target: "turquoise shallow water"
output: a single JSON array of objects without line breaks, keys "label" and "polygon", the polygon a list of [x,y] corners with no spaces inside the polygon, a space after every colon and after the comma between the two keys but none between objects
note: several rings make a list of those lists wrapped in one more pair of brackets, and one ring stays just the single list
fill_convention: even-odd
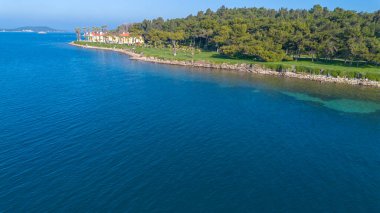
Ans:
[{"label": "turquoise shallow water", "polygon": [[0,33],[0,212],[82,212],[112,211],[119,212],[380,212],[380,94],[378,89],[319,83],[300,80],[170,66],[133,61],[118,53],[77,48],[66,44],[76,36],[71,34],[32,34]]},{"label": "turquoise shallow water", "polygon": [[293,97],[297,100],[302,101],[307,101],[321,104],[321,106],[327,107],[327,108],[335,110],[339,112],[354,113],[366,114],[367,113],[374,113],[380,110],[380,104],[373,101],[362,100],[344,99],[323,100],[320,98],[311,96],[307,94],[301,93],[300,93],[283,92],[283,94]]}]

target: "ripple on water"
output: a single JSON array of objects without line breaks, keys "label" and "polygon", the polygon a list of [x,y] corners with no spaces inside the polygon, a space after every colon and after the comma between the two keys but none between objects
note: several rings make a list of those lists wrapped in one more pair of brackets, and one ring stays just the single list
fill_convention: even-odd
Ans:
[{"label": "ripple on water", "polygon": [[321,104],[323,106],[333,110],[348,113],[355,113],[366,114],[373,113],[379,110],[380,110],[380,104],[374,102],[350,99],[342,99],[324,100],[320,98],[311,96],[307,94],[301,93],[284,92],[282,93],[286,95],[295,98],[296,100],[303,101],[313,102]]}]

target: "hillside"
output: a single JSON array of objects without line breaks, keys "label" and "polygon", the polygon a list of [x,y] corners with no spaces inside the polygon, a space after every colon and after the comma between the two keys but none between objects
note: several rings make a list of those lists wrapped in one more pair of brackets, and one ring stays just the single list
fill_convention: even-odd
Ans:
[{"label": "hillside", "polygon": [[370,63],[376,65],[380,64],[380,11],[369,13],[359,12],[337,8],[333,10],[317,5],[309,10],[282,9],[278,10],[259,8],[237,8],[229,9],[223,6],[215,12],[209,9],[205,12],[201,11],[196,14],[183,18],[165,20],[161,18],[146,20],[131,26],[120,26],[117,30],[124,30],[128,27],[130,32],[137,34],[142,34],[147,43],[153,46],[172,46],[175,50],[177,45],[216,51],[225,56],[242,59],[249,59],[256,61],[276,62],[298,60],[306,57],[313,61],[332,61],[337,58],[353,66]]}]

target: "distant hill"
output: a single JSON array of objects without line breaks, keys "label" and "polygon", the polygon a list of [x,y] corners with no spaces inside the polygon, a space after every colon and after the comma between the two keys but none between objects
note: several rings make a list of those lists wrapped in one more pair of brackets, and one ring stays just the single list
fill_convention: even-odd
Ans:
[{"label": "distant hill", "polygon": [[63,30],[59,30],[44,26],[25,26],[27,27],[22,27],[11,29],[0,29],[0,31],[7,32],[41,32],[39,31],[48,32],[64,32]]}]

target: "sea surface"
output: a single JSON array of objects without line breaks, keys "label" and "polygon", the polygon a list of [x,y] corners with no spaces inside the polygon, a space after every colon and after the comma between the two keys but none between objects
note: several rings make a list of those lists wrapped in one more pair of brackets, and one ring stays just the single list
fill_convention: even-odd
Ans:
[{"label": "sea surface", "polygon": [[75,38],[75,34],[0,33],[0,212],[232,212],[380,212],[380,89],[341,85],[233,72],[163,65],[134,61],[119,53],[79,48],[67,44]]}]

